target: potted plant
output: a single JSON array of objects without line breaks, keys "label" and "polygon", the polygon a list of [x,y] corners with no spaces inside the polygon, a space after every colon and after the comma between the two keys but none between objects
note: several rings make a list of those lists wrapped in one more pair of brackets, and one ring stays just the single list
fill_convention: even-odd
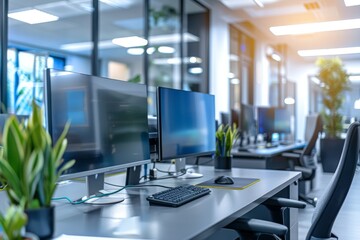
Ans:
[{"label": "potted plant", "polygon": [[231,152],[233,145],[235,142],[238,136],[238,130],[236,124],[234,123],[232,127],[228,124],[224,126],[222,123],[218,128],[216,132],[216,145],[215,158],[214,165],[215,169],[231,169],[232,165],[232,157]]},{"label": "potted plant", "polygon": [[320,153],[323,169],[326,172],[334,172],[338,164],[343,146],[344,140],[340,138],[341,132],[343,131],[342,116],[339,112],[344,100],[343,92],[349,89],[349,81],[347,72],[344,68],[341,60],[337,57],[330,59],[319,58],[315,64],[319,67],[317,76],[321,83],[322,97],[322,101],[324,109],[322,112],[323,128],[325,135],[325,137],[320,140]]},{"label": "potted plant", "polygon": [[36,240],[38,239],[35,235],[28,233],[23,234],[23,230],[25,225],[27,221],[27,217],[23,210],[22,206],[11,205],[7,210],[5,214],[5,215],[0,214],[0,225],[2,229],[2,233],[0,235],[0,239],[3,240],[21,240],[25,239],[32,240]]},{"label": "potted plant", "polygon": [[22,204],[28,217],[28,221],[26,226],[26,230],[37,235],[41,239],[48,238],[52,236],[54,229],[54,208],[51,204],[51,200],[56,188],[58,178],[63,172],[74,164],[74,160],[68,162],[62,166],[62,157],[67,145],[67,141],[65,137],[69,127],[68,123],[54,146],[52,144],[51,138],[49,134],[43,126],[43,116],[41,108],[33,101],[32,106],[33,110],[26,126],[24,122],[19,122],[15,116],[12,116],[6,121],[2,141],[3,146],[2,153],[0,157],[0,173],[1,181],[6,183],[6,192],[11,204],[16,205]]}]

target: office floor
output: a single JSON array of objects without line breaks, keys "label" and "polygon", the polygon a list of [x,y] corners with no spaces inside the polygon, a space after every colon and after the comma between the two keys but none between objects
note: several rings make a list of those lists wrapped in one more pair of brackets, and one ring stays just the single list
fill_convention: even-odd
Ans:
[{"label": "office floor", "polygon": [[[357,227],[360,221],[360,169],[358,169],[356,173],[351,187],[347,197],[343,206],[340,211],[336,220],[334,224],[333,231],[340,239],[360,239],[360,228]],[[310,226],[314,207],[308,205],[306,209],[299,210],[299,240],[305,239],[308,230]],[[316,181],[316,185],[313,191],[308,196],[313,196],[320,197],[322,192],[329,182],[333,174],[331,173],[323,173],[320,164],[319,166]]]}]

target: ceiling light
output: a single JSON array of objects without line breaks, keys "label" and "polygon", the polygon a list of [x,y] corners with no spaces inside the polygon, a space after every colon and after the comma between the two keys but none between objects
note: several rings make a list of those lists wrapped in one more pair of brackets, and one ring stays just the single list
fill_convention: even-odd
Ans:
[{"label": "ceiling light", "polygon": [[122,47],[128,48],[133,47],[138,47],[147,45],[148,41],[145,39],[140,37],[134,36],[130,36],[132,37],[114,38],[111,42]]},{"label": "ceiling light", "polygon": [[128,50],[127,48],[127,53],[131,55],[140,55],[144,53],[144,49],[142,48],[129,48]]},{"label": "ceiling light", "polygon": [[161,53],[170,54],[175,52],[175,49],[172,47],[164,46],[160,46],[159,48],[158,46],[158,51]]},{"label": "ceiling light", "polygon": [[146,50],[147,54],[151,55],[152,54],[155,52],[155,48],[153,47],[151,47]]},{"label": "ceiling light", "polygon": [[298,54],[303,57],[322,56],[336,55],[355,54],[359,54],[360,52],[360,47],[350,47],[348,48],[340,48],[326,49],[322,49],[304,50],[300,50],[299,49]]},{"label": "ceiling light", "polygon": [[40,11],[36,9],[32,9],[30,10],[22,11],[10,13],[9,12],[8,17],[30,24],[37,24],[42,23],[55,21],[59,19],[59,17]]},{"label": "ceiling light", "polygon": [[[181,62],[181,58],[175,57],[173,58],[158,58],[153,60],[153,63],[157,65],[172,64],[180,64]],[[187,58],[183,58],[183,63],[187,64],[192,63],[202,63],[202,59],[197,57],[185,57]]]},{"label": "ceiling light", "polygon": [[260,7],[263,8],[264,6],[264,4],[259,0],[254,0],[255,4]]},{"label": "ceiling light", "polygon": [[228,78],[230,78],[230,79],[235,77],[235,74],[231,72],[228,73]]},{"label": "ceiling light", "polygon": [[238,78],[234,78],[230,80],[231,84],[234,84],[235,85],[240,83],[240,80]]},{"label": "ceiling light", "polygon": [[291,97],[287,97],[284,99],[284,103],[287,105],[293,105],[295,103],[295,99]]},{"label": "ceiling light", "polygon": [[200,67],[196,67],[192,68],[189,68],[189,73],[194,74],[199,74],[203,73],[203,69]]},{"label": "ceiling light", "polygon": [[282,61],[281,60],[281,56],[275,53],[272,53],[271,56],[272,59],[278,62]]},{"label": "ceiling light", "polygon": [[124,8],[128,8],[132,4],[131,0],[101,0],[99,1],[110,6],[115,7]]},{"label": "ceiling light", "polygon": [[275,35],[277,36],[286,35],[292,35],[305,34],[321,32],[332,31],[344,30],[360,28],[360,19],[350,19],[348,20],[333,21],[323,22],[311,23],[291,25],[280,26],[274,27],[270,27],[270,31]]},{"label": "ceiling light", "polygon": [[[181,38],[181,35],[177,33],[173,34],[168,34],[164,35],[150,36],[149,39],[149,43],[153,45],[157,44],[174,43],[179,43]],[[186,42],[195,42],[199,41],[199,38],[196,36],[192,34],[188,33],[184,33],[183,36],[183,41]]]},{"label": "ceiling light", "polygon": [[347,6],[347,7],[360,5],[360,0],[344,0],[345,6]]}]

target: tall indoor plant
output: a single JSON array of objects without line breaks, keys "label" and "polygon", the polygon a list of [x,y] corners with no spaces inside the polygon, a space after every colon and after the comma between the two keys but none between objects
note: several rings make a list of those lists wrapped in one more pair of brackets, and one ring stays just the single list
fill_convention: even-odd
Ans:
[{"label": "tall indoor plant", "polygon": [[233,126],[229,125],[223,125],[221,124],[218,128],[216,132],[216,145],[215,160],[214,165],[215,169],[231,169],[232,163],[232,157],[231,152],[233,145],[238,137],[238,129],[235,123]]},{"label": "tall indoor plant", "polygon": [[319,58],[316,63],[318,67],[318,72],[317,76],[321,83],[323,109],[322,113],[323,127],[325,134],[325,138],[321,139],[320,145],[321,149],[321,158],[324,171],[329,172],[335,171],[338,161],[340,157],[343,144],[343,139],[339,139],[343,129],[342,120],[342,116],[339,111],[344,101],[344,91],[349,90],[349,82],[348,75],[339,57],[335,58],[329,59]]},{"label": "tall indoor plant", "polygon": [[[70,161],[62,166],[62,157],[67,145],[66,134],[69,127],[68,124],[54,146],[52,144],[51,138],[49,134],[43,126],[43,116],[41,108],[34,102],[32,104],[33,110],[26,125],[24,122],[19,122],[16,116],[10,116],[5,124],[3,138],[2,137],[3,150],[0,159],[0,171],[1,181],[6,183],[6,192],[11,204],[18,205],[23,205],[28,216],[27,231],[31,232],[37,235],[41,238],[48,238],[53,234],[54,210],[51,204],[51,200],[56,188],[58,179],[62,172],[71,167],[75,161]],[[43,227],[45,223],[51,223],[47,227]]]}]

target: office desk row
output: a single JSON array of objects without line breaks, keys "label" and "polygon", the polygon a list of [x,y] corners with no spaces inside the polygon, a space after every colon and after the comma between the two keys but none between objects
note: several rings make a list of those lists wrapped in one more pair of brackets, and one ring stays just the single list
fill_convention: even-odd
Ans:
[{"label": "office desk row", "polygon": [[281,165],[281,161],[276,163],[274,160],[275,158],[285,152],[303,148],[307,144],[304,142],[297,142],[287,145],[279,145],[275,147],[269,148],[250,148],[245,151],[240,151],[236,148],[232,149],[233,162],[235,162],[235,166],[240,167],[248,168],[271,169],[276,169],[279,164]]},{"label": "office desk row", "polygon": [[[164,188],[156,187],[128,188],[119,194],[125,198],[124,202],[112,205],[100,206],[83,204],[74,206],[64,202],[56,202],[56,236],[63,234],[89,236],[144,239],[203,239],[211,235],[220,228],[225,226],[237,218],[248,213],[268,198],[284,190],[289,198],[297,198],[297,181],[300,177],[300,173],[283,171],[267,170],[233,169],[229,171],[215,171],[213,167],[201,166],[195,169],[204,174],[204,177],[196,179],[169,179],[152,181],[145,184],[159,184],[169,186],[175,186],[186,183],[197,184],[220,175],[227,175],[236,177],[259,178],[259,182],[243,190],[211,189],[213,191],[208,195],[177,208],[150,205],[146,199],[148,195],[164,190]],[[85,183],[74,182],[59,186],[56,197],[65,196],[76,199],[85,194]],[[292,210],[291,215],[291,239],[297,239],[297,210]],[[107,183],[124,184],[124,175],[106,178]]]}]

